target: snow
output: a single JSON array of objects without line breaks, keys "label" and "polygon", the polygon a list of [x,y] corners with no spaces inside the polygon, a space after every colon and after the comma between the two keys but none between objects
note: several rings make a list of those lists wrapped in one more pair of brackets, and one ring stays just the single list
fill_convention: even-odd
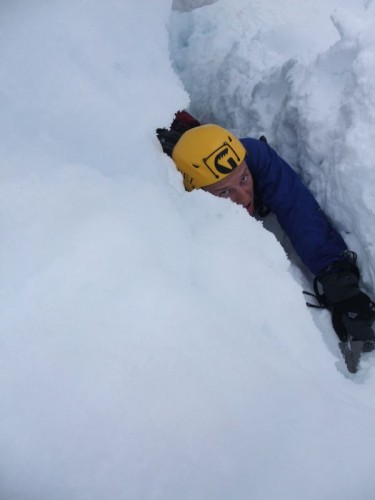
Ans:
[{"label": "snow", "polygon": [[240,207],[201,191],[186,193],[171,160],[162,153],[154,132],[156,127],[169,125],[176,110],[189,106],[197,118],[222,124],[241,136],[265,134],[272,145],[297,169],[351,248],[357,252],[365,286],[375,294],[375,260],[373,134],[375,118],[374,47],[375,4],[371,1],[285,1],[230,0],[181,2],[140,0],[39,1],[2,2],[0,25],[0,104],[0,212],[2,243],[0,253],[1,310],[0,321],[0,500],[96,500],[189,499],[318,500],[329,498],[372,500],[374,496],[375,422],[375,374],[373,354],[364,354],[360,372],[353,377],[346,372],[327,311],[312,312],[305,307],[301,286],[309,286],[310,276],[287,256],[275,236]]}]

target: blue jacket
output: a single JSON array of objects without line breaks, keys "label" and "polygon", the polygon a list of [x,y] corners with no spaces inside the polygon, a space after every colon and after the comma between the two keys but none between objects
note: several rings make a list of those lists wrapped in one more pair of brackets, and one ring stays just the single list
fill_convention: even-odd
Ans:
[{"label": "blue jacket", "polygon": [[254,191],[260,202],[268,207],[276,216],[281,226],[288,236],[300,258],[313,274],[319,274],[323,269],[341,258],[347,247],[344,241],[337,231],[332,227],[313,196],[290,166],[270,147],[264,142],[249,138],[240,139],[247,151],[246,161],[254,181]]}]

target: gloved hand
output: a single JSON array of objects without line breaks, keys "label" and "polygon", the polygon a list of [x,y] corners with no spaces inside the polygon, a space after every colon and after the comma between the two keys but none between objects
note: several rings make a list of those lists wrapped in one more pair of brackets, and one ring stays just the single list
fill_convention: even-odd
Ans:
[{"label": "gloved hand", "polygon": [[180,138],[182,134],[194,127],[200,126],[200,122],[187,112],[186,110],[175,112],[175,116],[170,128],[170,129],[163,128],[159,128],[156,130],[157,136],[162,146],[164,152],[171,157],[174,147]]},{"label": "gloved hand", "polygon": [[365,293],[359,291],[359,294],[351,298],[344,300],[332,305],[331,314],[332,312],[332,324],[337,334],[342,341],[346,341],[350,338],[354,340],[360,340],[366,342],[371,341],[375,342],[375,334],[371,327],[375,318],[375,305]]},{"label": "gloved hand", "polygon": [[330,309],[332,316],[332,324],[337,334],[341,341],[346,342],[349,340],[360,340],[364,342],[375,342],[375,334],[371,327],[375,319],[375,304],[370,297],[360,290],[359,285],[359,271],[355,263],[354,256],[351,260],[345,260],[339,261],[330,266],[321,273],[316,279],[321,283],[323,290],[323,294],[318,294],[321,304]]},{"label": "gloved hand", "polygon": [[172,155],[173,149],[176,144],[180,138],[181,134],[173,130],[169,130],[165,128],[159,128],[156,130],[157,136],[162,146],[164,153],[165,153],[171,157]]}]

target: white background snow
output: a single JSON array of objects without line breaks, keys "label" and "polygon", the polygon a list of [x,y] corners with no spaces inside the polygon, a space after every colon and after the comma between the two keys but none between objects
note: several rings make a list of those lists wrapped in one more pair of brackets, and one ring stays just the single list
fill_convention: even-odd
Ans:
[{"label": "white background snow", "polygon": [[220,123],[241,136],[266,134],[269,141],[298,171],[359,258],[364,284],[369,292],[375,293],[374,164],[375,91],[375,2],[356,0],[235,0],[175,2],[173,12],[169,0],[2,1],[0,8],[0,217],[1,225],[0,274],[0,500],[229,500],[324,500],[372,500],[375,496],[375,355],[364,355],[359,374],[349,376],[340,357],[328,313],[307,310],[301,290],[312,278],[289,261],[275,236],[238,206],[203,192],[185,193],[180,176],[155,139],[155,127],[169,125],[176,110],[188,107],[200,120]]}]

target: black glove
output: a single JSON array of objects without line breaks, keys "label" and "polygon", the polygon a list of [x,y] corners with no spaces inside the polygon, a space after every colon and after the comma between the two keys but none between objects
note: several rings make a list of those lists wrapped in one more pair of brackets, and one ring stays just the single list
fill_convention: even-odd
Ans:
[{"label": "black glove", "polygon": [[[349,252],[350,258],[339,261],[330,266],[326,269],[316,278],[321,283],[323,290],[323,294],[317,293],[320,302],[331,311],[333,327],[341,341],[346,342],[349,340],[360,340],[366,342],[375,342],[375,334],[371,327],[375,319],[375,305],[368,295],[362,292],[359,287],[360,272],[355,264],[356,255]],[[316,290],[317,291],[317,286],[315,282]]]},{"label": "black glove", "polygon": [[200,126],[200,122],[187,112],[186,110],[175,112],[175,116],[170,128],[170,129],[163,128],[159,128],[156,130],[157,136],[162,146],[164,153],[172,157],[173,148],[176,144],[184,132],[193,128]]},{"label": "black glove", "polygon": [[355,340],[360,340],[366,342],[371,341],[375,341],[375,334],[371,327],[375,318],[375,305],[365,293],[360,292],[356,296],[332,305],[332,324],[337,334],[342,341]]},{"label": "black glove", "polygon": [[171,157],[172,155],[173,149],[176,144],[180,138],[181,134],[175,131],[166,129],[167,128],[158,128],[156,131],[157,136],[162,146],[164,153],[165,153]]}]

